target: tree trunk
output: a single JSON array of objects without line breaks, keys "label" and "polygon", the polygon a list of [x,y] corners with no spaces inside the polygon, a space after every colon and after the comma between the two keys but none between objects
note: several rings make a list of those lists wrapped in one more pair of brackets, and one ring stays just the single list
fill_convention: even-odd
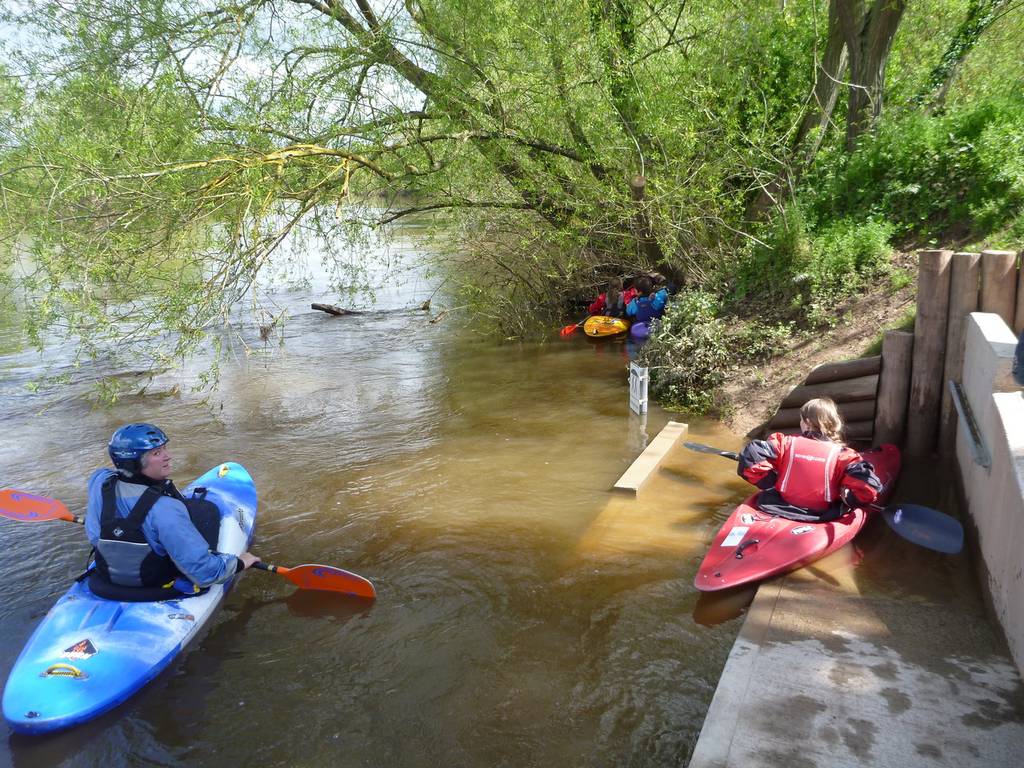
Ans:
[{"label": "tree trunk", "polygon": [[849,95],[846,128],[846,149],[851,152],[859,136],[873,127],[881,114],[883,102],[885,70],[892,44],[908,0],[875,0],[868,6],[866,0],[832,0],[845,41],[849,58]]},{"label": "tree trunk", "polygon": [[815,157],[829,126],[837,99],[842,78],[848,60],[846,42],[840,24],[836,3],[831,3],[829,9],[827,37],[824,53],[816,68],[817,74],[812,101],[809,105],[793,142],[794,150],[801,151],[803,167],[808,167]]},{"label": "tree trunk", "polygon": [[756,220],[777,203],[782,191],[800,178],[805,170],[811,166],[829,128],[847,63],[846,42],[840,23],[836,3],[832,2],[829,7],[828,25],[825,49],[821,59],[816,64],[816,80],[812,95],[790,147],[791,164],[784,165],[773,180],[763,185],[747,209],[747,220]]},{"label": "tree trunk", "polygon": [[635,233],[639,244],[640,251],[650,266],[655,267],[662,264],[665,260],[664,255],[654,235],[652,223],[644,200],[645,196],[646,179],[642,176],[636,175],[630,181],[630,191],[637,208],[634,218]]}]

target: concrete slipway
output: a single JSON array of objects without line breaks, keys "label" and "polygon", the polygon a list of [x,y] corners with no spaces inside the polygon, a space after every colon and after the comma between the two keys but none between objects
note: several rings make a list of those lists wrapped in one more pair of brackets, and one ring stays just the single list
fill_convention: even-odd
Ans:
[{"label": "concrete slipway", "polygon": [[977,766],[1024,767],[1024,687],[1005,644],[983,616],[919,594],[866,594],[813,567],[761,585],[730,655],[689,764],[690,768],[754,768],[769,767],[804,768]]}]

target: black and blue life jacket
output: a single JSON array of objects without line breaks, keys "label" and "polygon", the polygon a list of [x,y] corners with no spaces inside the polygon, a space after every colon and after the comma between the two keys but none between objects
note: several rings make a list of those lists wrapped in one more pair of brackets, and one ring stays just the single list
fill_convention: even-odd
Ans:
[{"label": "black and blue life jacket", "polygon": [[89,574],[90,590],[101,597],[126,601],[146,601],[180,597],[187,591],[174,587],[176,580],[181,584],[187,581],[168,555],[158,555],[145,538],[142,528],[147,516],[162,495],[184,503],[194,524],[214,550],[217,545],[220,515],[216,505],[205,499],[205,489],[198,489],[193,497],[185,500],[170,481],[149,484],[126,517],[118,516],[116,505],[116,484],[124,479],[112,474],[102,485],[102,506],[100,518],[100,534],[95,549],[95,567]]}]

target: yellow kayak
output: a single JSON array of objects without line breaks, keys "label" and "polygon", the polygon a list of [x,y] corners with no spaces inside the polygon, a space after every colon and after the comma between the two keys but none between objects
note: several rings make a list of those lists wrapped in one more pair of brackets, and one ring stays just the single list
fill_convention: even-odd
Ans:
[{"label": "yellow kayak", "polygon": [[622,319],[605,316],[596,315],[588,318],[584,324],[584,330],[587,335],[591,337],[599,338],[619,335],[627,332],[630,327],[630,322]]}]

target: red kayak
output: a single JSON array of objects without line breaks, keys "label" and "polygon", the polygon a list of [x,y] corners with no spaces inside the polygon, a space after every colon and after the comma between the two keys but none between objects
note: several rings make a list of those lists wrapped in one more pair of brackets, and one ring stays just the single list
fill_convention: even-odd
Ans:
[{"label": "red kayak", "polygon": [[[796,569],[836,551],[854,538],[864,525],[873,509],[853,508],[832,522],[818,523],[798,522],[765,513],[753,506],[758,494],[754,494],[736,508],[718,532],[695,577],[695,587],[701,591],[718,591],[757,581]],[[897,446],[887,444],[862,453],[865,460],[870,461],[884,486],[878,502],[884,502],[892,489],[900,468],[900,455]]]}]

